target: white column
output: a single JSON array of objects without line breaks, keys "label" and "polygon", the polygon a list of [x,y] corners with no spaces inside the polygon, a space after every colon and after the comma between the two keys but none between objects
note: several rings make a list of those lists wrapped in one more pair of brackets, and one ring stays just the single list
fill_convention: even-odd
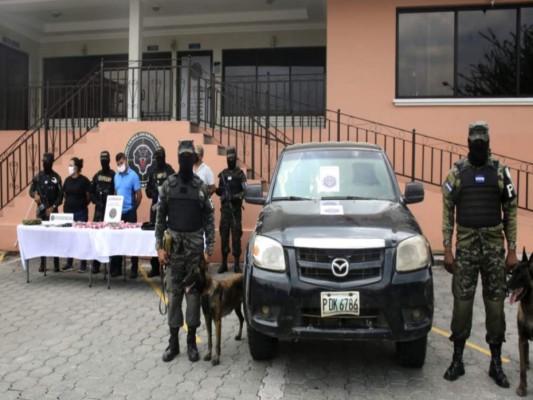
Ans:
[{"label": "white column", "polygon": [[129,58],[128,87],[128,120],[136,121],[140,120],[141,100],[141,84],[140,80],[141,76],[141,65],[139,62],[142,58],[142,53],[141,49],[142,43],[142,7],[141,0],[129,0]]}]

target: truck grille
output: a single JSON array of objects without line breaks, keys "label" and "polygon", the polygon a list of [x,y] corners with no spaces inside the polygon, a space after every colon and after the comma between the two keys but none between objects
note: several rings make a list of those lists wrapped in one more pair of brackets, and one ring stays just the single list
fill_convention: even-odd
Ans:
[{"label": "truck grille", "polygon": [[332,329],[339,328],[365,329],[380,328],[388,328],[386,321],[377,310],[361,310],[361,316],[342,316],[322,318],[319,309],[301,309],[302,326],[310,326],[320,328],[328,328]]},{"label": "truck grille", "polygon": [[[381,277],[383,267],[384,253],[384,249],[355,249],[338,250],[299,248],[296,252],[298,266],[298,270],[300,278],[332,282],[346,282],[357,281]],[[349,271],[347,275],[343,277],[338,277],[333,274],[331,265],[334,258],[345,258],[349,263]]]}]

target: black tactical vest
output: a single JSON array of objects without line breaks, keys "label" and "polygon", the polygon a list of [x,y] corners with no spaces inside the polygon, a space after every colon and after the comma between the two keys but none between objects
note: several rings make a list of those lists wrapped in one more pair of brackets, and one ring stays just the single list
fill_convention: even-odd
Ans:
[{"label": "black tactical vest", "polygon": [[200,194],[201,180],[195,177],[192,182],[184,183],[176,174],[169,177],[168,219],[168,225],[170,229],[179,232],[195,232],[203,227],[203,206]]},{"label": "black tactical vest", "polygon": [[501,194],[498,185],[498,163],[496,160],[492,166],[485,166],[478,170],[471,167],[465,167],[460,166],[460,172],[461,186],[456,203],[457,209],[457,223],[463,227],[474,228],[490,227],[498,225],[502,222],[501,211]]},{"label": "black tactical vest", "polygon": [[226,169],[222,172],[225,181],[228,186],[231,195],[235,195],[241,193],[243,190],[242,184],[244,179],[242,179],[243,175],[242,170],[237,168],[233,170]]}]

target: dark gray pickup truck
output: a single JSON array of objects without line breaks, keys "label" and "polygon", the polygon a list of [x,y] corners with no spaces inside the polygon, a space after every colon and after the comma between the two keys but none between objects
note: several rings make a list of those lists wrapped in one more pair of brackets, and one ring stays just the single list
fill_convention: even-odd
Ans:
[{"label": "dark gray pickup truck", "polygon": [[354,340],[384,339],[395,341],[398,362],[403,366],[422,367],[425,361],[428,333],[432,327],[433,307],[432,253],[429,245],[407,204],[419,202],[425,197],[422,183],[409,182],[402,196],[387,156],[378,146],[353,142],[306,143],[289,146],[280,155],[267,196],[263,197],[261,185],[248,185],[245,199],[248,203],[264,205],[246,249],[244,272],[244,304],[250,352],[255,360],[275,357],[278,340],[314,339],[335,340]]}]

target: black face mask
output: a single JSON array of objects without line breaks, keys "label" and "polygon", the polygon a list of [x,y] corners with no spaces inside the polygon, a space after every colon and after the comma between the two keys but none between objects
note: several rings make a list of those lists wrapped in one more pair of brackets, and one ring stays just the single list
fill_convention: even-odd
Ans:
[{"label": "black face mask", "polygon": [[156,162],[157,168],[158,170],[162,170],[165,168],[166,164],[166,160],[164,155],[158,155],[156,158]]},{"label": "black face mask", "polygon": [[52,171],[53,162],[51,161],[43,161],[43,169],[45,173],[50,174]]},{"label": "black face mask", "polygon": [[469,151],[468,158],[472,165],[477,167],[482,166],[487,162],[489,154],[489,142],[477,140],[478,141],[470,142],[468,144]]},{"label": "black face mask", "polygon": [[186,153],[178,156],[179,170],[179,174],[182,179],[186,182],[190,182],[192,180],[193,176],[194,157]]},{"label": "black face mask", "polygon": [[106,159],[101,159],[100,161],[102,169],[102,171],[107,172],[110,170],[110,160]]},{"label": "black face mask", "polygon": [[228,157],[227,162],[228,169],[232,170],[236,168],[237,161],[236,158],[229,158]]}]

